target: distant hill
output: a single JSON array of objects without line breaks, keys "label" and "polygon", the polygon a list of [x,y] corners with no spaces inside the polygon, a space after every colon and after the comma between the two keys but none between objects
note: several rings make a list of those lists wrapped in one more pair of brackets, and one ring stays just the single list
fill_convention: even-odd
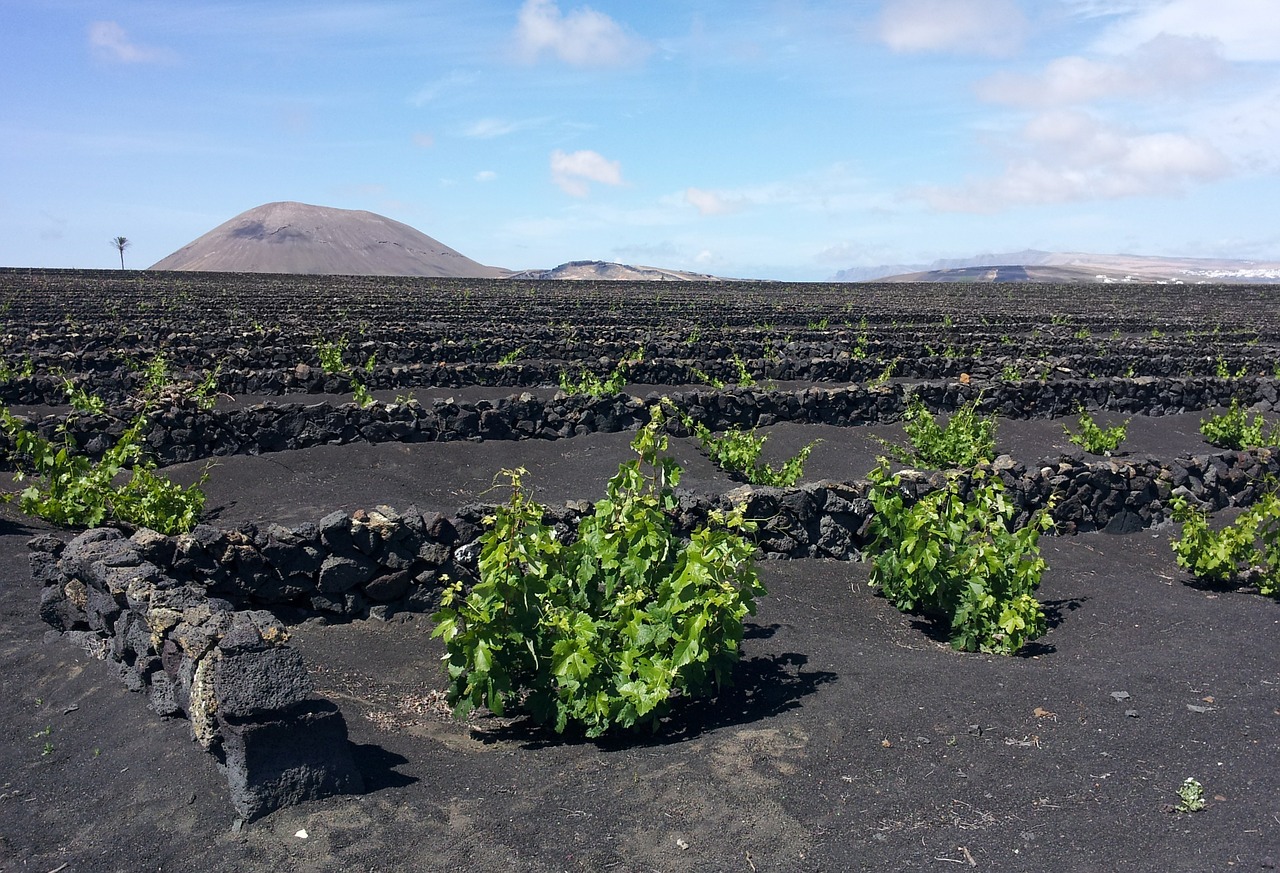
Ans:
[{"label": "distant hill", "polygon": [[351,275],[499,278],[509,275],[509,270],[483,265],[411,227],[375,213],[277,201],[253,208],[227,221],[151,266],[152,270]]},{"label": "distant hill", "polygon": [[836,273],[832,281],[936,282],[1007,282],[1028,281],[1054,283],[1149,282],[1175,282],[1280,283],[1280,262],[1268,262],[1220,259],[1172,258],[1120,254],[1115,255],[1028,250],[1020,252],[982,255],[967,259],[942,259],[926,265],[893,265],[853,268]]},{"label": "distant hill", "polygon": [[623,281],[723,281],[716,276],[661,268],[627,265],[609,262],[593,261],[572,261],[547,270],[529,270],[513,273],[509,278],[528,280],[600,280]]}]

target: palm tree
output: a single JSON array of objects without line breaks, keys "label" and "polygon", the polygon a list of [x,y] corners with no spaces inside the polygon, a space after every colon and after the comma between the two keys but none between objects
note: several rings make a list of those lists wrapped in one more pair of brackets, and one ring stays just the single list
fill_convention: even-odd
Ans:
[{"label": "palm tree", "polygon": [[119,236],[112,239],[111,244],[119,250],[122,271],[124,268],[124,250],[130,246],[130,242],[125,236]]}]

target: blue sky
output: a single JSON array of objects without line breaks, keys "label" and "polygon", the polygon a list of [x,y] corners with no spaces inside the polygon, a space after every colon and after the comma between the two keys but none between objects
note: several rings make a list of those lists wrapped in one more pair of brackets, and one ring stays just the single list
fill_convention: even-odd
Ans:
[{"label": "blue sky", "polygon": [[882,2],[692,0],[627,3],[610,0],[489,0],[209,2],[6,0],[0,8],[0,266],[94,267],[119,265],[111,237],[128,236],[127,265],[143,268],[242,211],[276,199],[374,211],[405,222],[484,263],[519,269],[594,258],[764,279],[819,280],[856,265],[912,263],[1025,248],[1280,260],[1280,4],[1273,0],[889,0]]}]

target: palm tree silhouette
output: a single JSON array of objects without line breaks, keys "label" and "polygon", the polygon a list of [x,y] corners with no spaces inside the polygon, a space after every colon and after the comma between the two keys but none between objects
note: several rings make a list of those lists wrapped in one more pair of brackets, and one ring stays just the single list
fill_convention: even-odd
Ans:
[{"label": "palm tree silhouette", "polygon": [[112,239],[110,243],[119,250],[122,271],[124,268],[124,250],[130,245],[130,241],[125,236],[119,236]]}]

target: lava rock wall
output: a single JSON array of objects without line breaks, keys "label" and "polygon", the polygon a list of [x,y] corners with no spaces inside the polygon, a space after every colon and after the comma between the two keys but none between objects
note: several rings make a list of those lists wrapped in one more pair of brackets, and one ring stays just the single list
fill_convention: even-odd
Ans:
[{"label": "lava rock wall", "polygon": [[[648,421],[648,406],[662,399],[656,392],[644,398],[623,394],[603,398],[560,394],[545,400],[527,392],[491,401],[390,404],[263,404],[238,410],[202,410],[191,403],[175,404],[152,415],[145,448],[162,465],[240,454],[252,455],[355,442],[554,439],[635,429]],[[930,411],[948,413],[977,398],[981,411],[1009,418],[1046,418],[1071,414],[1080,408],[1132,414],[1164,415],[1227,406],[1233,398],[1264,412],[1280,409],[1280,381],[1260,377],[1238,380],[1211,377],[1178,379],[1142,377],[1089,380],[1028,381],[984,387],[959,383],[896,384],[877,387],[812,387],[789,392],[742,388],[685,392],[666,395],[672,404],[712,430],[764,426],[785,422],[854,426],[898,421],[912,395],[920,397]],[[46,438],[58,439],[60,430],[87,456],[99,458],[129,425],[126,418],[108,415],[49,416],[34,423]],[[0,438],[0,457],[9,457],[5,440]],[[671,423],[674,432],[683,433],[678,422]]]},{"label": "lava rock wall", "polygon": [[144,529],[128,539],[119,530],[104,528],[86,532],[65,543],[53,536],[41,536],[30,543],[32,573],[42,585],[40,612],[45,621],[97,657],[112,662],[127,688],[147,695],[150,708],[162,716],[180,716],[189,719],[193,739],[216,758],[227,779],[234,809],[248,821],[285,806],[329,795],[362,792],[364,780],[353,762],[344,719],[335,704],[315,695],[303,658],[286,644],[289,632],[269,611],[239,609],[197,585],[181,583],[164,571],[174,556],[169,539]]}]

